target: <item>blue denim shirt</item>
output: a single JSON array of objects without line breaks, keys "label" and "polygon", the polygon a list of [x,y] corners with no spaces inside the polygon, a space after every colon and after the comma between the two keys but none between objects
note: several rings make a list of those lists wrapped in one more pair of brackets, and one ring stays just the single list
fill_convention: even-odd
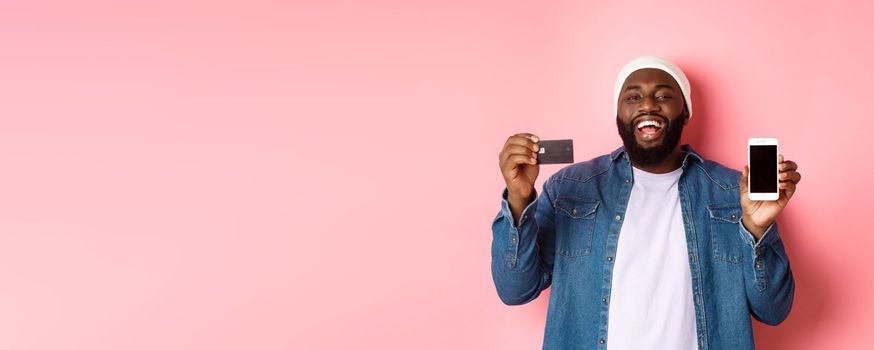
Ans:
[{"label": "blue denim shirt", "polygon": [[[634,181],[630,162],[622,147],[610,154],[563,168],[545,181],[542,193],[522,212],[518,227],[513,221],[505,191],[501,209],[493,222],[492,263],[493,279],[501,300],[508,305],[525,304],[538,297],[543,290],[551,286],[543,349],[606,349],[609,304],[618,238]],[[739,198],[739,172],[703,158],[688,146],[684,145],[683,172],[678,185],[688,251],[699,349],[754,349],[750,315],[768,325],[777,325],[788,316],[794,298],[794,282],[786,253],[775,224],[771,225],[759,242],[742,226]]]}]

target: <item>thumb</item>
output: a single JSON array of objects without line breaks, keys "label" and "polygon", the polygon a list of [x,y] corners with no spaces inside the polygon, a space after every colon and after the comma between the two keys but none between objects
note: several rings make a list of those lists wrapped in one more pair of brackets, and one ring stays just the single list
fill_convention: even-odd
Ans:
[{"label": "thumb", "polygon": [[745,165],[742,172],[741,171],[740,182],[740,191],[742,196],[744,196],[748,194],[748,182],[749,166]]}]

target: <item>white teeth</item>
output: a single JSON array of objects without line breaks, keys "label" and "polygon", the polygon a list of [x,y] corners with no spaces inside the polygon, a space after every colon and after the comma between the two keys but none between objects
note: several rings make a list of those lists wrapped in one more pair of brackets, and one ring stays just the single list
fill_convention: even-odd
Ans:
[{"label": "white teeth", "polygon": [[644,120],[646,121],[641,121],[637,126],[638,129],[648,126],[652,126],[656,127],[661,128],[661,123],[658,122],[654,120]]}]

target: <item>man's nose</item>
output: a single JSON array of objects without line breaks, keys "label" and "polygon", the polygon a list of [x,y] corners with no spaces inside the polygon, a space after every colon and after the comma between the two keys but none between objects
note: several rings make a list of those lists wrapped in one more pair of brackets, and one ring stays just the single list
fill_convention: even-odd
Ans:
[{"label": "man's nose", "polygon": [[638,106],[638,111],[641,112],[648,112],[655,111],[660,109],[660,105],[656,102],[654,98],[645,96],[646,97],[643,97],[639,105]]}]

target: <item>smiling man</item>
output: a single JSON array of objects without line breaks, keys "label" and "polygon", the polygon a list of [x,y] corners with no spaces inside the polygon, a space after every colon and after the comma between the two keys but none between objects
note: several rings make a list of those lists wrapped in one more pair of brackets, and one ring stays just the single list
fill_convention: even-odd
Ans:
[{"label": "smiling man", "polygon": [[747,194],[747,166],[741,173],[704,158],[687,145],[679,145],[683,129],[692,117],[691,87],[684,73],[674,64],[658,57],[644,56],[630,61],[619,73],[615,87],[616,123],[624,146],[607,155],[565,167],[546,180],[539,196],[533,186],[539,171],[537,136],[526,132],[509,137],[499,155],[499,165],[506,184],[500,211],[493,222],[492,263],[493,278],[501,300],[508,305],[524,304],[538,297],[543,290],[551,287],[543,349],[753,349],[751,317],[773,326],[785,320],[791,308],[795,284],[775,220],[792,196],[800,179],[796,163],[779,158],[780,198],[776,201],[749,201]]}]

